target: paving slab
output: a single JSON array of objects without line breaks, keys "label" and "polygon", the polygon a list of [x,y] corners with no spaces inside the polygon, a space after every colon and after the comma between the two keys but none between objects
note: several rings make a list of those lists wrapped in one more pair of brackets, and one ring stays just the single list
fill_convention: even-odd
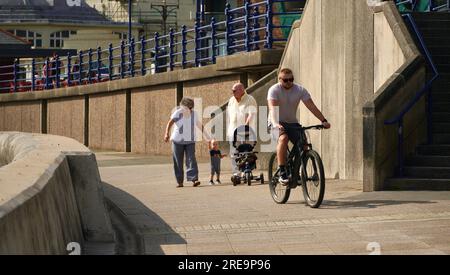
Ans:
[{"label": "paving slab", "polygon": [[145,254],[211,254],[224,255],[321,254],[370,254],[367,245],[372,242],[379,242],[382,254],[450,254],[450,192],[411,191],[362,193],[362,181],[328,180],[324,202],[318,210],[306,207],[300,189],[293,190],[291,197],[287,204],[279,205],[272,200],[268,186],[259,184],[233,186],[230,181],[230,161],[226,157],[222,163],[222,185],[208,186],[210,163],[199,159],[200,187],[194,187],[186,183],[184,188],[177,188],[172,169],[171,158],[167,157],[108,152],[97,152],[97,158],[102,179],[105,183],[105,195],[113,201],[136,227],[145,240]]}]

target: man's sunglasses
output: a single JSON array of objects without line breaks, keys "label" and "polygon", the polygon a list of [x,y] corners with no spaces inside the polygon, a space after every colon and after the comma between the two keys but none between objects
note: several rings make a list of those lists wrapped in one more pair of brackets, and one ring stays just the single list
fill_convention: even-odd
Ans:
[{"label": "man's sunglasses", "polygon": [[291,78],[287,79],[281,79],[284,83],[293,82],[294,80],[294,78]]}]

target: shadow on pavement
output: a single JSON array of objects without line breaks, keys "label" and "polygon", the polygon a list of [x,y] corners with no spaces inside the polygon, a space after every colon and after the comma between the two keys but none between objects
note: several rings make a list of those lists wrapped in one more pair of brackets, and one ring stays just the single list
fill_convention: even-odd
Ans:
[{"label": "shadow on pavement", "polygon": [[374,200],[356,201],[334,200],[324,200],[320,208],[325,209],[337,209],[352,208],[371,209],[386,206],[394,205],[413,204],[432,204],[437,203],[432,201],[422,201],[388,200]]},{"label": "shadow on pavement", "polygon": [[162,247],[166,245],[184,245],[188,242],[176,232],[158,215],[147,207],[136,198],[128,193],[107,183],[103,182],[103,187],[105,195],[110,211],[112,223],[117,236],[119,249],[118,254],[143,254],[162,255],[166,254]]}]

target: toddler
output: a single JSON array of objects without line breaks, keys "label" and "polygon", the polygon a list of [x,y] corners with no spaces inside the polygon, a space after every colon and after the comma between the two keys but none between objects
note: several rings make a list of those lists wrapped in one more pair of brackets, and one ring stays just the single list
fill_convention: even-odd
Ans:
[{"label": "toddler", "polygon": [[209,146],[211,161],[211,178],[209,183],[210,185],[214,185],[215,184],[213,180],[215,173],[216,175],[216,182],[217,184],[221,184],[220,179],[220,169],[221,159],[225,157],[227,155],[225,154],[221,154],[221,152],[218,147],[218,142],[214,139],[210,142]]}]

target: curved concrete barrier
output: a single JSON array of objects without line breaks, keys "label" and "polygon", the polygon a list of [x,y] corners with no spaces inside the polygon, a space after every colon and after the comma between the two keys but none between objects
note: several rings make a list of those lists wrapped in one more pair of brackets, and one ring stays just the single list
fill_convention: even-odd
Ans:
[{"label": "curved concrete barrier", "polygon": [[0,254],[68,254],[67,245],[72,242],[80,243],[82,250],[86,242],[114,242],[114,235],[108,213],[105,208],[102,187],[95,156],[89,149],[72,139],[56,136],[20,133],[16,132],[0,132]]}]

